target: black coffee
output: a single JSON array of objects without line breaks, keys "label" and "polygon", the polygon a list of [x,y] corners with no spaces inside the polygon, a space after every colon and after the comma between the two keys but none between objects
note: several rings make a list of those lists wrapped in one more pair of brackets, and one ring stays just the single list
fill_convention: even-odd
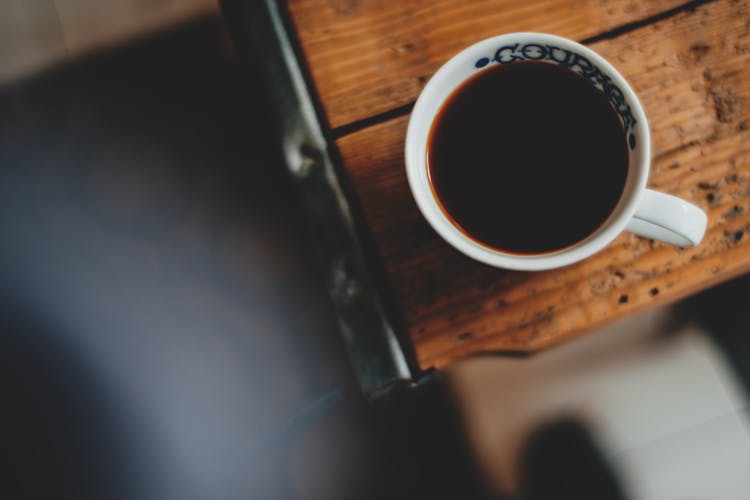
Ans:
[{"label": "black coffee", "polygon": [[537,62],[516,62],[508,65],[498,64],[463,83],[446,101],[433,124],[428,141],[428,165],[430,181],[444,212],[471,238],[489,247],[516,254],[538,254],[559,250],[579,242],[597,230],[613,211],[623,191],[628,169],[628,149],[621,121],[605,95],[580,76],[556,64]]}]

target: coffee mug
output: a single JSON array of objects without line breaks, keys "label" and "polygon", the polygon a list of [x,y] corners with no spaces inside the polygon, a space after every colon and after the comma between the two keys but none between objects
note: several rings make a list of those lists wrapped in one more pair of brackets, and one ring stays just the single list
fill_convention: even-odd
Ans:
[{"label": "coffee mug", "polygon": [[[586,258],[605,247],[624,231],[683,247],[695,246],[702,240],[707,224],[707,216],[700,208],[680,198],[646,188],[651,160],[649,128],[642,106],[629,84],[604,58],[581,44],[555,35],[536,33],[511,33],[483,40],[460,52],[443,65],[424,87],[412,111],[406,137],[405,154],[406,172],[410,188],[419,209],[433,229],[447,242],[469,257],[492,266],[516,270],[545,270],[568,265]],[[627,172],[622,193],[608,218],[592,233],[574,245],[546,253],[524,254],[502,251],[469,237],[443,210],[430,183],[428,168],[428,147],[431,129],[443,105],[459,87],[478,73],[497,65],[511,65],[522,61],[533,61],[561,65],[582,77],[606,96],[620,120],[628,149]],[[505,214],[497,217],[523,217],[523,213]],[[581,144],[585,144],[587,137],[580,137]]]}]

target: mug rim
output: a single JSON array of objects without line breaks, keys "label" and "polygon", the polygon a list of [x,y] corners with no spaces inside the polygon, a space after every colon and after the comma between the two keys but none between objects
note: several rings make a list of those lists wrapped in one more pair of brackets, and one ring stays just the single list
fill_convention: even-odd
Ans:
[{"label": "mug rim", "polygon": [[[410,189],[420,211],[431,226],[445,241],[469,257],[495,267],[525,271],[550,269],[565,266],[581,260],[599,251],[624,231],[629,220],[633,217],[645,189],[650,167],[650,138],[648,124],[641,103],[624,77],[605,59],[591,49],[566,38],[550,34],[530,32],[517,32],[499,35],[482,40],[464,49],[444,63],[427,83],[421,92],[412,111],[407,128],[405,148],[405,159],[407,178]],[[457,71],[461,71],[461,65],[475,68],[474,61],[488,53],[493,53],[509,41],[521,43],[554,43],[582,54],[601,69],[621,90],[636,120],[635,129],[639,136],[640,159],[635,166],[629,161],[626,185],[616,207],[605,222],[595,232],[571,246],[551,252],[527,255],[501,251],[483,244],[471,238],[457,227],[442,210],[429,184],[423,185],[427,169],[426,158],[427,138],[435,120],[447,97],[467,80],[478,73],[470,70],[455,83],[446,82]],[[446,95],[435,104],[430,102],[438,92]]]}]

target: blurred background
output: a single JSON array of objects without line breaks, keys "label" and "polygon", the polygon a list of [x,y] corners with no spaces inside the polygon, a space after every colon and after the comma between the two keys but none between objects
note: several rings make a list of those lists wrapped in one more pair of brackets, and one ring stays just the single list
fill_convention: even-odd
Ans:
[{"label": "blurred background", "polygon": [[219,5],[209,0],[3,0],[0,4],[0,390],[2,397],[0,498],[113,499],[331,499],[335,498],[750,499],[750,441],[746,390],[750,381],[749,280],[741,279],[669,307],[644,313],[552,350],[526,358],[478,357],[461,362],[417,387],[367,402],[357,386],[314,255],[304,216],[278,150],[278,139],[267,125],[272,112],[260,74],[236,47]]}]

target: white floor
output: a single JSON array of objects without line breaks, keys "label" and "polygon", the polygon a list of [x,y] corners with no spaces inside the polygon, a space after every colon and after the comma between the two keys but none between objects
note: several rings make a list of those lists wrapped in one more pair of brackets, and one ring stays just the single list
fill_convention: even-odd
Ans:
[{"label": "white floor", "polygon": [[480,358],[461,363],[450,374],[469,425],[469,432],[487,477],[498,491],[513,492],[517,484],[517,459],[528,434],[541,423],[559,416],[575,416],[587,423],[622,481],[627,493],[633,500],[729,500],[750,498],[750,444],[748,400],[721,354],[701,329],[692,324],[678,324],[671,309],[659,309],[638,315],[572,342],[527,359]]}]

